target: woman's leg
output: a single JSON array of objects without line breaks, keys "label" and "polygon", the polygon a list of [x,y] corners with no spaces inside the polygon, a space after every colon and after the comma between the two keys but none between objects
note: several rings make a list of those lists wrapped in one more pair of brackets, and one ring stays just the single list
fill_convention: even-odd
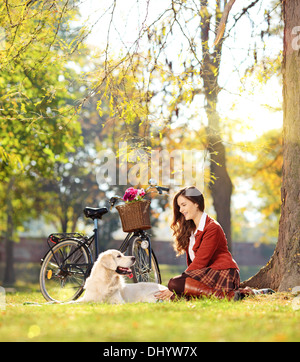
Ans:
[{"label": "woman's leg", "polygon": [[177,294],[177,296],[182,296],[180,295],[184,294],[185,284],[185,279],[188,278],[188,275],[184,273],[181,274],[169,280],[168,287],[168,289],[174,293],[175,294],[174,298]]},{"label": "woman's leg", "polygon": [[[170,298],[173,300],[178,296],[183,296],[190,300],[190,297],[195,297],[208,296],[206,297],[214,296],[220,299],[225,299],[232,300],[236,301],[244,298],[248,296],[253,296],[259,294],[274,293],[274,291],[270,289],[254,290],[248,287],[244,288],[238,288],[239,282],[239,278],[235,277],[236,279],[234,283],[232,283],[231,288],[227,288],[225,292],[223,285],[216,288],[204,283],[200,280],[196,280],[189,275],[184,273],[171,279],[168,284],[168,289],[174,293],[174,296]],[[208,281],[207,277],[205,280]]]},{"label": "woman's leg", "polygon": [[220,290],[217,290],[213,288],[208,286],[200,281],[196,280],[192,278],[186,278],[185,281],[184,295],[189,296],[201,297],[202,296],[210,297],[213,296],[222,299],[227,298],[225,299],[232,300],[236,301],[241,299],[241,297],[239,291],[235,290],[224,292]]},{"label": "woman's leg", "polygon": [[214,296],[220,299],[225,299],[223,298],[238,300],[240,299],[240,294],[238,291],[234,290],[228,292],[224,292],[215,289],[205,284],[198,280],[193,279],[187,274],[183,273],[183,274],[175,277],[170,280],[168,284],[168,289],[174,293],[173,300],[177,296],[184,296],[188,298],[192,297],[196,297],[207,296],[207,297]]}]

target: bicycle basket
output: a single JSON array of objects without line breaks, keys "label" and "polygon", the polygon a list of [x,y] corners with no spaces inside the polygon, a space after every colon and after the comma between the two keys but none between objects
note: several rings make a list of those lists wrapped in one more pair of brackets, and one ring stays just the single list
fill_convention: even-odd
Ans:
[{"label": "bicycle basket", "polygon": [[116,206],[120,216],[122,224],[122,228],[124,232],[131,232],[137,230],[145,230],[151,228],[150,217],[150,208],[151,200],[145,200],[143,201],[138,201],[128,204]]}]

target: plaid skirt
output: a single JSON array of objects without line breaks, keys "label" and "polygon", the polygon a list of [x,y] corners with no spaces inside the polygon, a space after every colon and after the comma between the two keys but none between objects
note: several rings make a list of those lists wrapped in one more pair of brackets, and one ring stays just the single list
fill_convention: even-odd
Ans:
[{"label": "plaid skirt", "polygon": [[233,268],[222,270],[216,270],[206,267],[207,268],[197,269],[198,270],[185,271],[184,275],[185,274],[194,279],[200,281],[206,285],[217,290],[225,292],[229,292],[233,290],[238,290],[240,283],[240,278],[238,269]]}]

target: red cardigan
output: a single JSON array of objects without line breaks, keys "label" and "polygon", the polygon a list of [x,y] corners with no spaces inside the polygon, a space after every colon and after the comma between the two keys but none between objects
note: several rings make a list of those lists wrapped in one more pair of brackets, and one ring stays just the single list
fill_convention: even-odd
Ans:
[{"label": "red cardigan", "polygon": [[205,225],[203,231],[198,231],[195,237],[195,245],[193,246],[193,250],[195,254],[195,257],[193,261],[190,260],[187,246],[186,252],[188,268],[186,270],[188,271],[208,267],[217,270],[227,269],[232,268],[239,269],[237,264],[232,257],[228,249],[227,244],[227,240],[223,230],[219,223],[218,223],[213,219],[207,216]]}]

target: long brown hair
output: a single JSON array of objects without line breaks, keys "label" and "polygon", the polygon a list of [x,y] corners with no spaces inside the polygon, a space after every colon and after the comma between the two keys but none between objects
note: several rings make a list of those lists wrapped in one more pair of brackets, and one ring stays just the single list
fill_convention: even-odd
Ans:
[{"label": "long brown hair", "polygon": [[177,252],[177,255],[183,254],[188,246],[190,234],[195,231],[197,226],[195,224],[193,220],[186,220],[183,214],[179,211],[180,209],[177,201],[179,196],[183,196],[194,203],[198,205],[200,211],[204,211],[205,204],[203,195],[197,188],[193,186],[189,186],[182,189],[174,196],[173,203],[173,221],[171,225],[171,229],[173,230],[174,241],[175,243],[174,248]]}]

